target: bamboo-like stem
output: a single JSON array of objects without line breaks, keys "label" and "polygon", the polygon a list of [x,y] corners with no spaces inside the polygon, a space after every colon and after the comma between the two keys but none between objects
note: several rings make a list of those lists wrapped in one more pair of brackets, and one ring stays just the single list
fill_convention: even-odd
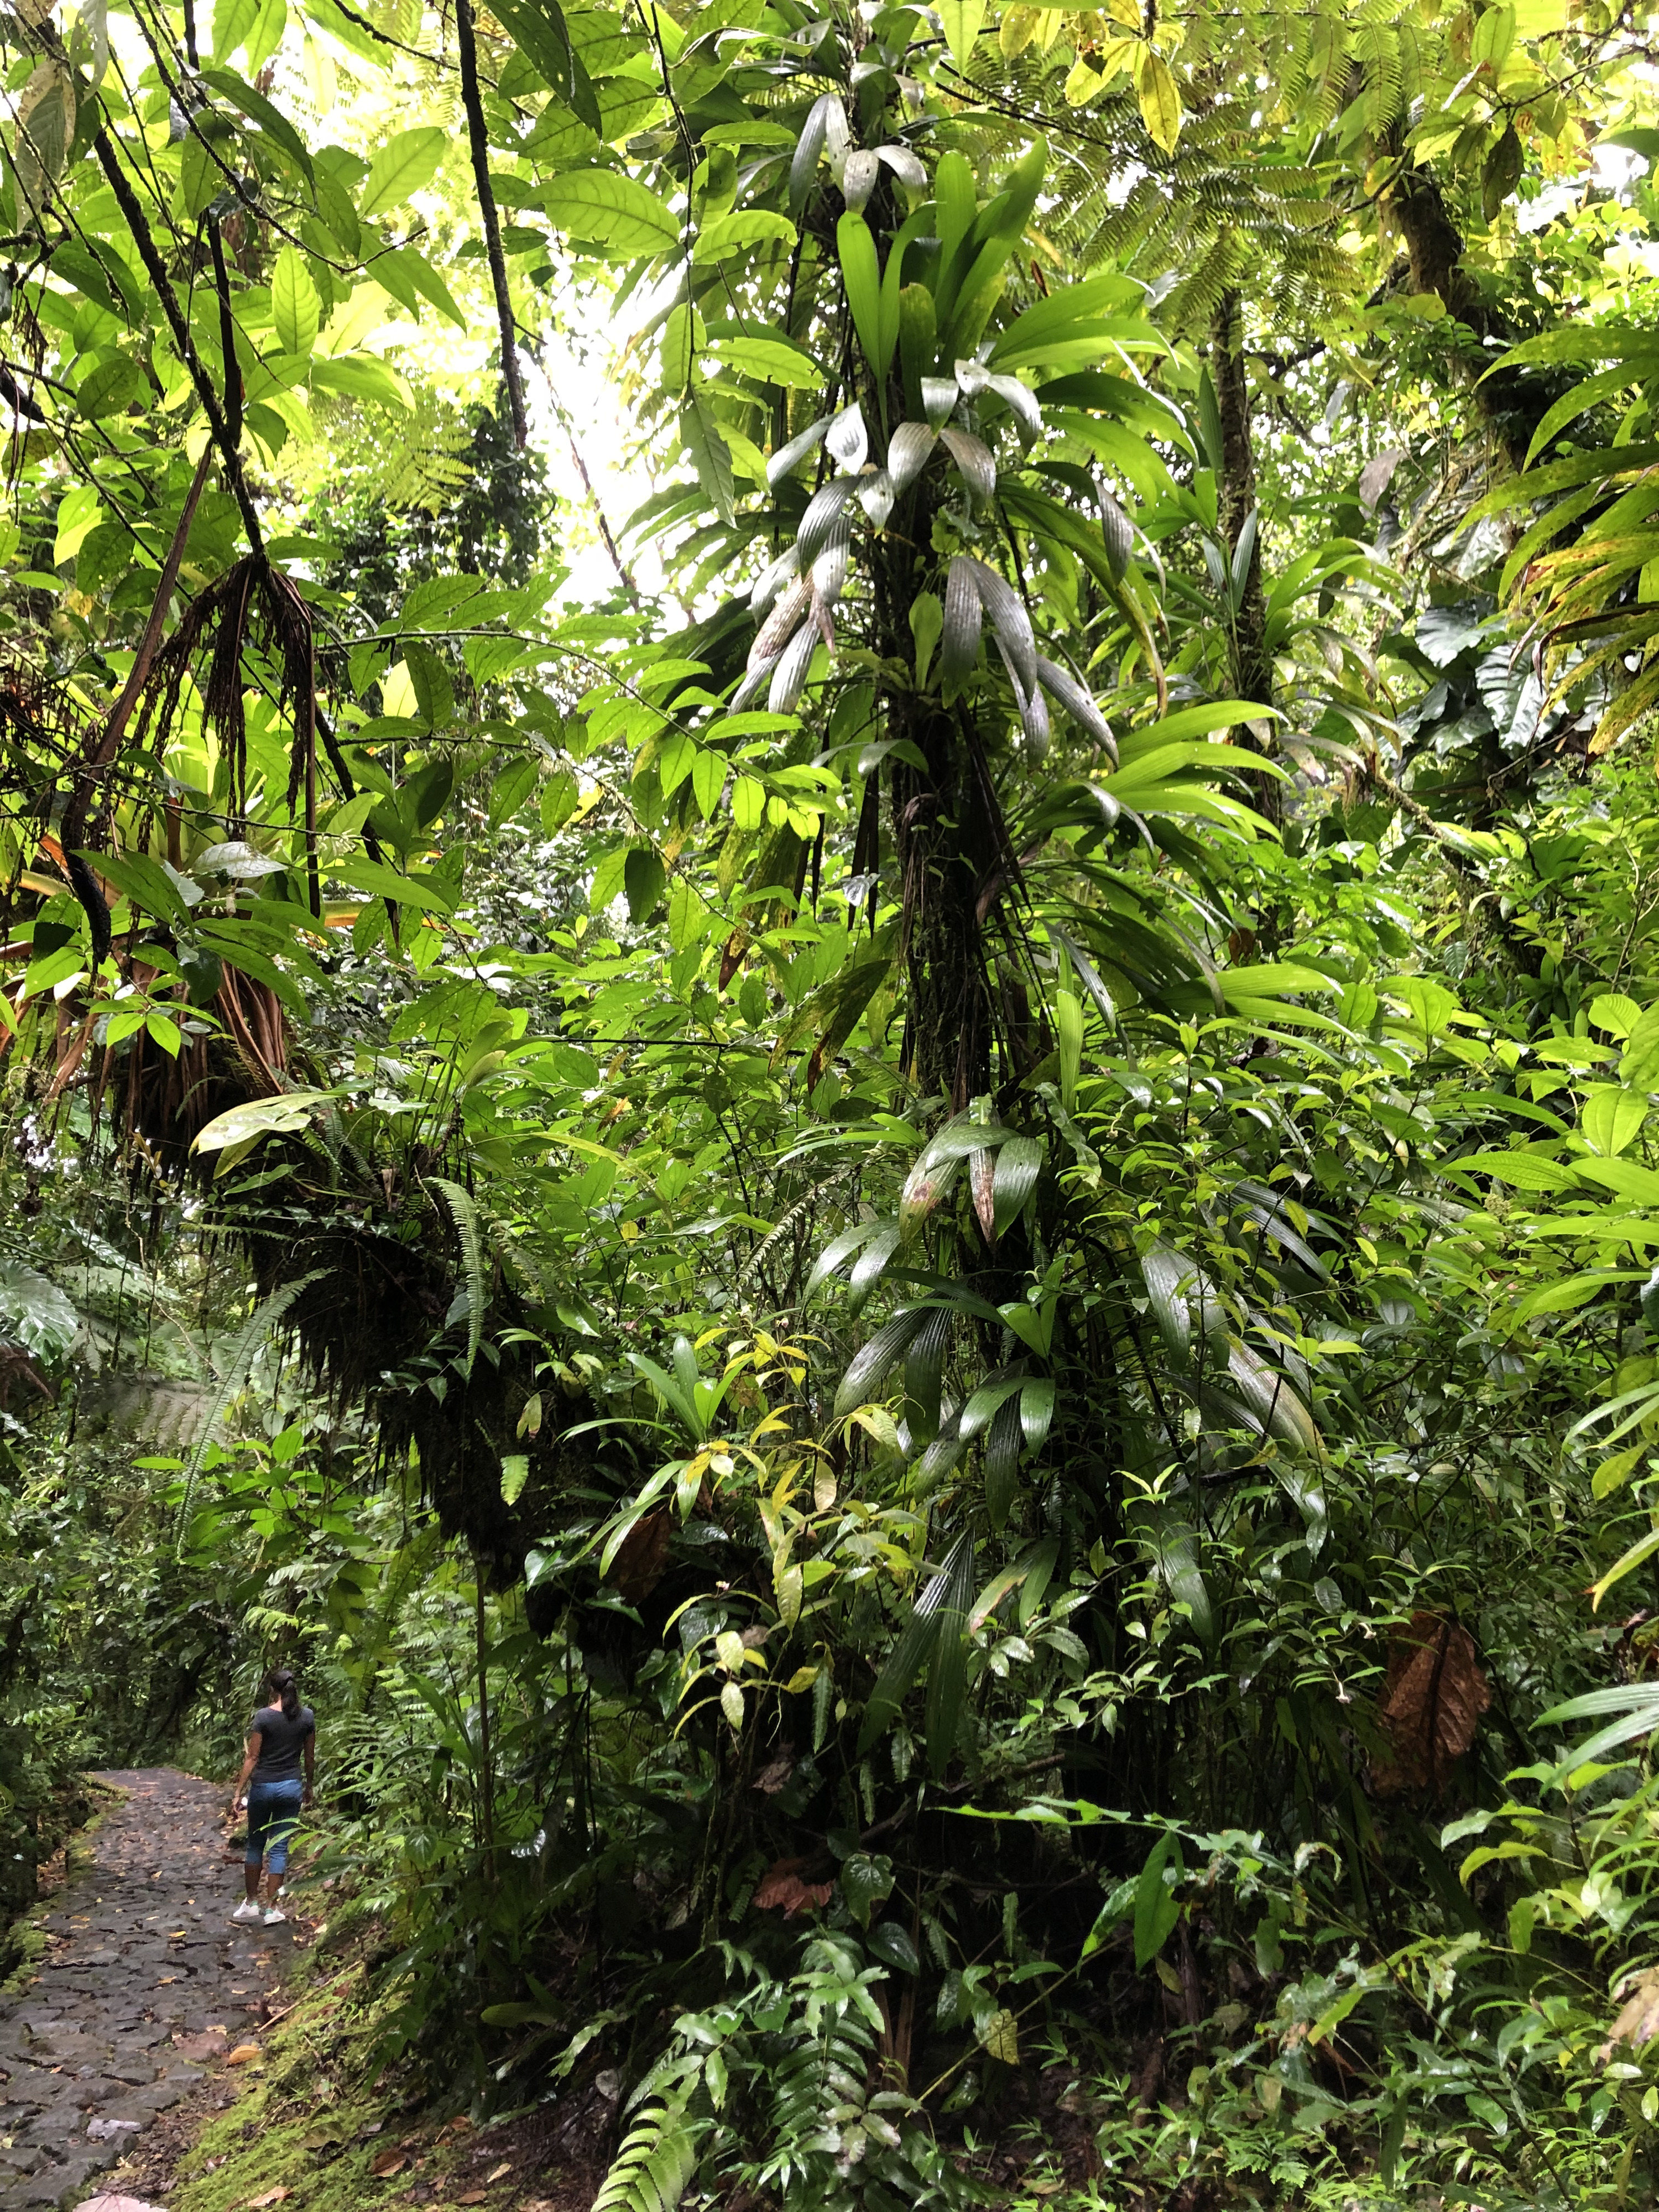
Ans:
[{"label": "bamboo-like stem", "polygon": [[479,1709],[479,1777],[480,1835],[488,1878],[493,1881],[495,1875],[495,1846],[493,1807],[493,1768],[488,1686],[488,1646],[486,1629],[483,1569],[477,1553],[473,1556],[475,1580],[475,1632]]}]

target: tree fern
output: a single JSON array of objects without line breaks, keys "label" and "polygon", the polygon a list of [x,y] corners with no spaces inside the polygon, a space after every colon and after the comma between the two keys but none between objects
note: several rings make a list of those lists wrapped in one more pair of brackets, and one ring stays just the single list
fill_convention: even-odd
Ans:
[{"label": "tree fern", "polygon": [[591,2212],[669,2212],[678,2204],[694,2172],[696,2163],[694,2131],[681,2102],[672,2102],[648,2109],[633,2124],[594,2200]]}]

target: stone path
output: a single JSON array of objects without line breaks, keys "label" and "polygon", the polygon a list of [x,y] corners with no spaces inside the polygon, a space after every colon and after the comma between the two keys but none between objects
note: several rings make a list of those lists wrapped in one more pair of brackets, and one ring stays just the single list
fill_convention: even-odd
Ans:
[{"label": "stone path", "polygon": [[242,1893],[240,1866],[224,1856],[222,1821],[227,1790],[165,1768],[99,1775],[98,1779],[126,1793],[92,1837],[92,1860],[60,1893],[45,1924],[50,1946],[27,1991],[0,2004],[0,2212],[76,2204],[91,2193],[92,2177],[122,2157],[156,2114],[180,2102],[204,2074],[204,2063],[243,2041],[274,1995],[295,1936],[292,1926],[236,1925],[228,1917]]}]

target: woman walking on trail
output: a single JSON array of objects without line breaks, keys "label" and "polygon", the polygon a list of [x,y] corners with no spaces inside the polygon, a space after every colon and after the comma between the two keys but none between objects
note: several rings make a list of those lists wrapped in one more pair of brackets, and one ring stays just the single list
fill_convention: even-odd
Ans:
[{"label": "woman walking on trail", "polygon": [[[312,1709],[301,1704],[292,1672],[280,1668],[266,1677],[264,1704],[252,1716],[244,1763],[232,1798],[232,1816],[246,1792],[247,1838],[245,1862],[246,1896],[230,1917],[240,1923],[262,1919],[267,1927],[287,1920],[276,1900],[287,1868],[289,1841],[302,1810],[312,1804],[314,1778],[315,1720]],[[267,1880],[267,1903],[261,1917],[258,1890],[263,1863]]]}]

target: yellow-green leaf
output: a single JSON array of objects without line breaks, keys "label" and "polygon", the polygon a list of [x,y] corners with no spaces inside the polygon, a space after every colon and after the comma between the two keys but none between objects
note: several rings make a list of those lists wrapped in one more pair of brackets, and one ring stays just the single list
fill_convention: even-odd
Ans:
[{"label": "yellow-green leaf", "polygon": [[689,386],[696,355],[707,340],[702,318],[692,304],[683,301],[673,307],[665,319],[660,349],[661,379],[664,389],[670,393],[683,392]]},{"label": "yellow-green leaf", "polygon": [[1143,120],[1152,141],[1167,154],[1174,151],[1182,125],[1182,114],[1179,91],[1169,66],[1155,49],[1149,46],[1142,49],[1137,72],[1138,92]]},{"label": "yellow-green leaf", "polygon": [[1624,1152],[1639,1133],[1647,1117],[1648,1102],[1645,1093],[1614,1085],[1595,1085],[1589,1091],[1581,1117],[1581,1133],[1597,1153],[1609,1158]]},{"label": "yellow-green leaf", "polygon": [[362,215],[371,218],[401,204],[434,177],[448,143],[447,133],[435,125],[422,125],[398,133],[373,157],[359,205]]},{"label": "yellow-green leaf", "polygon": [[319,325],[320,302],[304,257],[293,245],[283,245],[276,258],[271,278],[271,302],[273,325],[278,346],[283,354],[308,356],[313,349]]},{"label": "yellow-green leaf", "polygon": [[791,388],[817,389],[823,382],[823,372],[803,349],[780,336],[744,336],[722,337],[713,343],[708,350],[726,367],[764,381]]},{"label": "yellow-green leaf", "polygon": [[780,1620],[785,1628],[793,1628],[799,1617],[804,1593],[804,1571],[798,1565],[789,1565],[775,1577],[775,1593]]},{"label": "yellow-green leaf", "polygon": [[951,57],[960,69],[967,67],[988,9],[988,0],[939,0],[938,11]]},{"label": "yellow-green leaf", "polygon": [[313,1110],[333,1098],[331,1092],[312,1090],[295,1091],[249,1102],[219,1115],[202,1128],[191,1148],[195,1152],[210,1152],[270,1133],[291,1133],[307,1127]]},{"label": "yellow-green leaf", "polygon": [[784,251],[794,245],[797,234],[794,224],[781,213],[760,209],[744,209],[721,216],[703,225],[696,236],[692,258],[698,263],[717,261],[768,242]]},{"label": "yellow-green leaf", "polygon": [[1589,1591],[1593,1609],[1598,1608],[1602,1598],[1610,1589],[1659,1551],[1659,1528],[1648,1532],[1624,1553],[1606,1573],[1592,1585]]},{"label": "yellow-green leaf", "polygon": [[1612,1494],[1622,1486],[1636,1466],[1647,1454],[1650,1448],[1645,1442],[1624,1449],[1609,1455],[1595,1472],[1591,1486],[1593,1497],[1598,1500]]}]

